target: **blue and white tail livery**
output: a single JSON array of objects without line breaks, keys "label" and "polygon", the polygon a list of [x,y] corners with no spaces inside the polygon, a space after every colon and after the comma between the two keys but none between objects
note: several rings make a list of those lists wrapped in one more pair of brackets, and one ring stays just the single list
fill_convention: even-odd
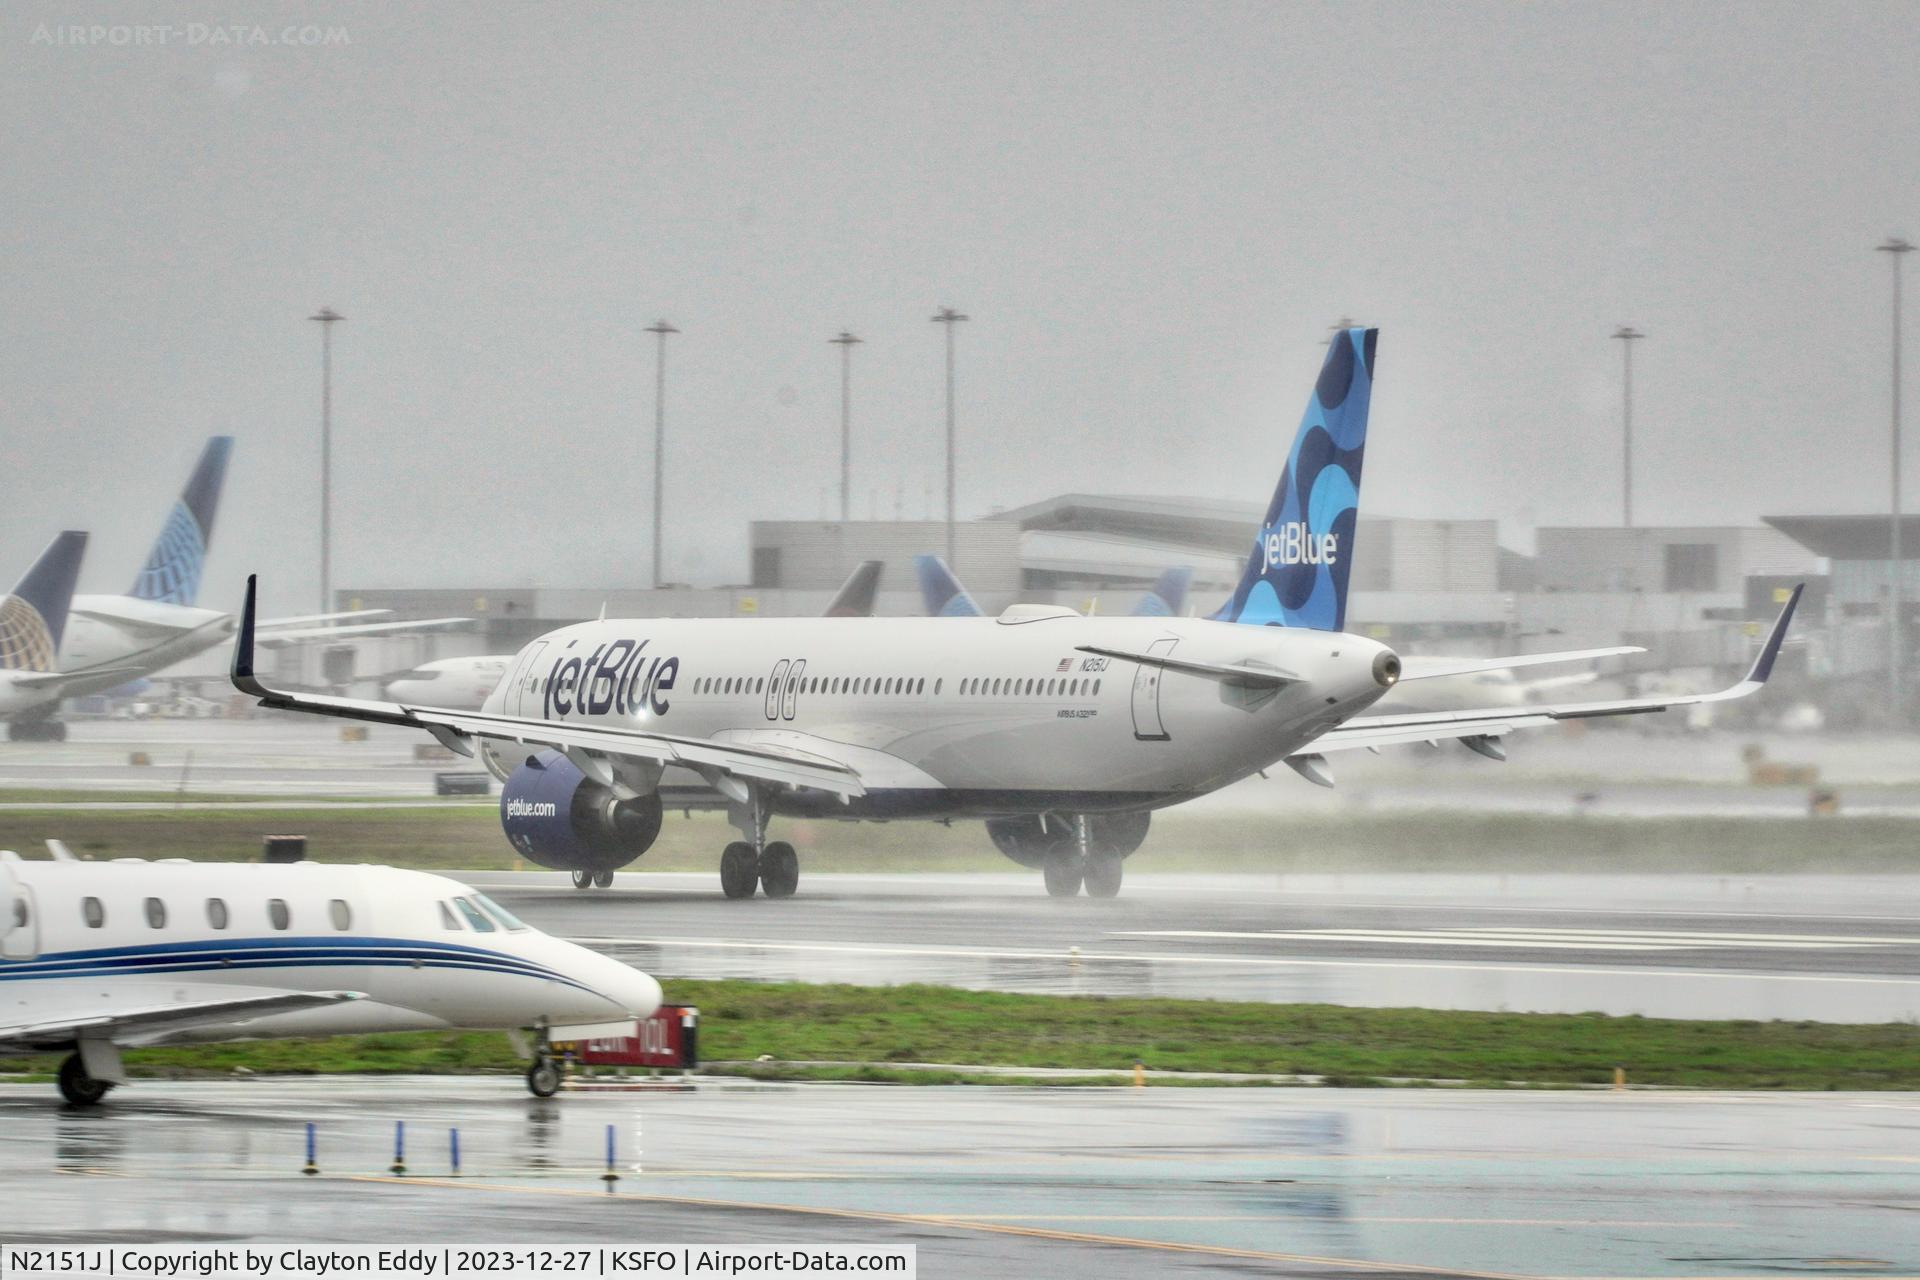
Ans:
[{"label": "blue and white tail livery", "polygon": [[1350,328],[1335,335],[1243,575],[1229,603],[1214,617],[1223,621],[1335,631],[1343,630],[1378,330]]},{"label": "blue and white tail livery", "polygon": [[67,531],[58,535],[8,595],[0,599],[0,671],[54,672],[72,597],[88,539],[86,532]]},{"label": "blue and white tail livery", "polygon": [[128,594],[137,599],[183,605],[195,604],[234,438],[222,435],[209,438],[189,480]]}]

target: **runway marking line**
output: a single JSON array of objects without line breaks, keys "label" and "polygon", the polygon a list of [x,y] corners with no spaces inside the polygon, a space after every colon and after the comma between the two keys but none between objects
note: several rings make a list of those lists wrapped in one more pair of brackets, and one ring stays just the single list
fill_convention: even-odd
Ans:
[{"label": "runway marking line", "polygon": [[1753,970],[1722,970],[1564,965],[1515,965],[1481,962],[1396,961],[1356,959],[1315,959],[1263,956],[1222,956],[1163,953],[1084,952],[1076,957],[1060,951],[1018,951],[964,948],[855,945],[777,941],[574,936],[564,939],[581,945],[612,948],[655,947],[697,947],[728,950],[810,952],[883,956],[917,956],[946,958],[1043,960],[1060,964],[1102,962],[1280,967],[1403,969],[1603,976],[1704,978],[1742,980],[1855,983],[1910,986],[1920,982],[1920,977],[1843,974],[1800,974]]},{"label": "runway marking line", "polygon": [[375,1175],[351,1176],[348,1181],[557,1196],[807,1215],[925,1227],[948,1227],[978,1232],[1086,1244],[1261,1261],[1297,1263],[1414,1275],[1463,1276],[1478,1280],[1539,1280],[1527,1275],[1456,1268],[1249,1249],[1040,1228],[955,1215],[897,1213],[818,1206],[776,1204],[697,1197],[567,1188],[535,1187]]}]

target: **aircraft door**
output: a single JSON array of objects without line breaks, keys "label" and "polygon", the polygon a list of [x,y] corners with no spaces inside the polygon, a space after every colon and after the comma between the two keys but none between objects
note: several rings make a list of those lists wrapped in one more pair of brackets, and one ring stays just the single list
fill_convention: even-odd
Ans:
[{"label": "aircraft door", "polygon": [[[1137,664],[1132,691],[1132,712],[1136,740],[1164,741],[1171,739],[1161,719],[1160,703],[1160,685],[1166,673],[1162,668],[1145,664]],[[1178,643],[1178,638],[1164,638],[1151,644],[1146,652],[1152,655],[1168,655]]]},{"label": "aircraft door", "polygon": [[4,863],[0,863],[0,960],[28,960],[38,956],[38,913],[32,891],[15,876]]},{"label": "aircraft door", "polygon": [[790,666],[790,660],[780,659],[774,666],[768,679],[764,702],[765,719],[776,720],[780,717],[781,705],[786,679]]},{"label": "aircraft door", "polygon": [[[536,678],[537,660],[549,643],[543,640],[531,645],[521,662],[514,667],[510,679],[509,694],[505,701],[505,714],[517,716],[525,715],[526,695],[529,683]],[[536,710],[540,704],[535,701]]]},{"label": "aircraft door", "polygon": [[802,678],[807,664],[805,658],[794,662],[788,672],[784,691],[781,712],[782,719],[791,720],[796,717],[797,696],[802,684]]}]

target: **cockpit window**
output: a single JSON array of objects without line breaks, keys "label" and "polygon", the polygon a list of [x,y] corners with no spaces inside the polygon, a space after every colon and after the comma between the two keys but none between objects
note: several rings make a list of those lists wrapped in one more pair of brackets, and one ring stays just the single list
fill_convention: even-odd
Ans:
[{"label": "cockpit window", "polygon": [[458,931],[462,929],[460,922],[446,902],[437,902],[439,913],[443,927],[452,931]]},{"label": "cockpit window", "polygon": [[529,927],[510,912],[483,894],[474,894],[472,900],[476,903],[489,915],[510,931],[526,931]]},{"label": "cockpit window", "polygon": [[496,932],[496,926],[473,902],[463,897],[457,897],[452,900],[472,928],[478,932]]}]

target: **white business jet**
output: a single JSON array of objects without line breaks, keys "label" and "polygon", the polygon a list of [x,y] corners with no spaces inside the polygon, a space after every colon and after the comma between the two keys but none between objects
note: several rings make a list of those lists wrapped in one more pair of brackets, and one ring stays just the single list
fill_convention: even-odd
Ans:
[{"label": "white business jet", "polygon": [[561,1075],[548,1049],[550,1039],[631,1033],[632,1021],[656,1010],[662,994],[655,979],[613,959],[533,930],[480,893],[441,876],[375,866],[194,863],[183,860],[80,862],[53,841],[54,861],[30,861],[0,850],[0,1052],[67,1053],[57,1078],[61,1093],[73,1106],[91,1106],[125,1078],[122,1047],[306,1036],[446,1029],[531,1029],[537,1039],[527,1087],[540,1097],[558,1090]]},{"label": "white business jet", "polygon": [[1087,617],[1063,607],[1016,605],[995,618],[601,620],[561,628],[527,644],[479,712],[274,690],[254,667],[255,583],[250,579],[231,678],[262,705],[422,729],[453,750],[478,756],[503,783],[501,815],[507,837],[525,858],[600,885],[652,845],[683,778],[720,793],[741,836],[720,854],[721,887],[729,897],[792,895],[799,879],[794,846],[766,838],[776,815],[872,820],[985,818],[1002,853],[1041,872],[1051,894],[1117,894],[1125,858],[1142,844],[1152,810],[1188,801],[1282,762],[1319,785],[1333,785],[1327,756],[1339,751],[1455,738],[1477,753],[1501,759],[1503,735],[1572,718],[1634,714],[1748,695],[1768,679],[1799,593],[1794,593],[1744,679],[1713,694],[1371,716],[1367,709],[1400,682],[1616,653],[1615,649],[1501,658],[1403,660],[1383,643],[1342,631],[1377,332],[1352,328],[1336,335],[1234,597],[1211,618]]}]

